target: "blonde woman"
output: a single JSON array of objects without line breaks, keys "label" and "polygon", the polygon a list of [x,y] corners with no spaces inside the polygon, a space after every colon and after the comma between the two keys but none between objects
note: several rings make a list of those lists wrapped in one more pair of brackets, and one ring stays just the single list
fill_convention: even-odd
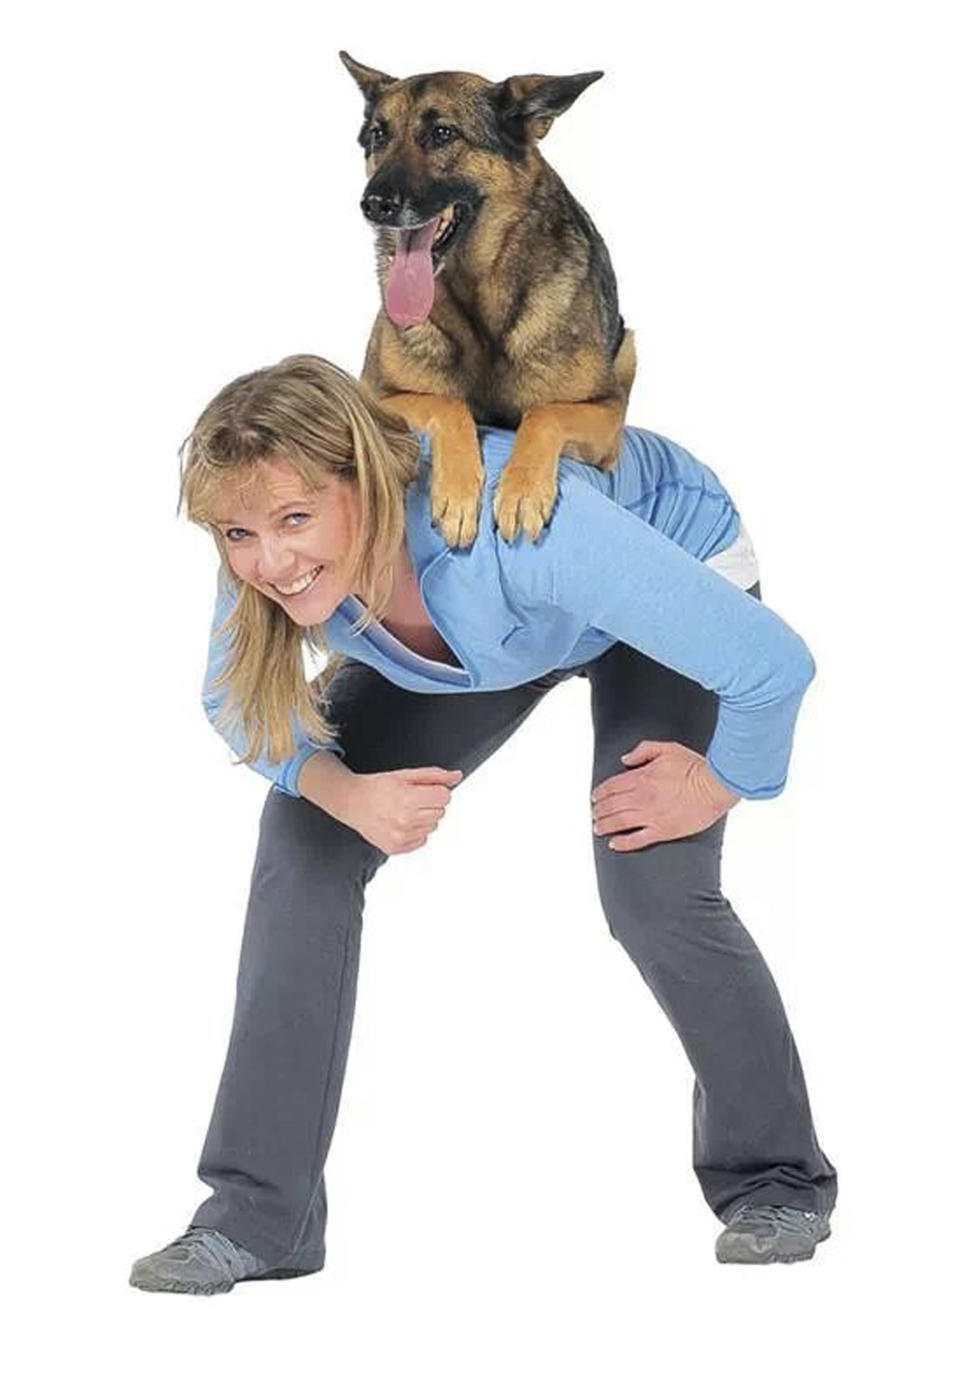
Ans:
[{"label": "blonde woman", "polygon": [[[300,354],[231,382],[206,407],[182,450],[181,499],[191,520],[209,528],[222,559],[203,702],[212,721],[241,759],[272,782],[264,807],[241,953],[233,1031],[198,1174],[211,1189],[182,1236],[134,1264],[130,1282],[143,1289],[208,1294],[229,1291],[237,1281],[312,1273],[323,1267],[326,1203],[323,1170],[338,1107],[353,1014],[365,886],[389,855],[424,847],[462,779],[503,744],[555,684],[575,675],[590,679],[595,742],[591,809],[599,893],[608,924],[671,1020],[694,1069],[694,1168],[707,1202],[725,1225],[715,1249],[721,1261],[760,1263],[809,1258],[828,1233],[837,1175],[816,1141],[801,1065],[776,986],[758,949],[720,890],[720,854],[727,811],[741,798],[771,798],[784,789],[797,711],[816,666],[803,640],[761,601],[754,551],[734,503],[714,473],[677,444],[648,431],[627,427],[617,467],[608,472],[562,459],[556,510],[538,542],[503,542],[492,521],[491,498],[514,435],[502,429],[480,429],[486,477],[480,529],[470,550],[449,550],[431,520],[429,442],[376,403],[352,377],[322,358]],[[305,645],[331,656],[320,679],[305,674]]]}]

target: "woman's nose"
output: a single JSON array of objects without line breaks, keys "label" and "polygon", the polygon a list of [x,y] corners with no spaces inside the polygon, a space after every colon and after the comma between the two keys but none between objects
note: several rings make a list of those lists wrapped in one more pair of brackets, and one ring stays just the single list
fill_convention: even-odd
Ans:
[{"label": "woman's nose", "polygon": [[281,581],[295,574],[297,562],[296,553],[290,544],[282,538],[263,540],[259,557],[259,565],[262,576],[270,581]]}]

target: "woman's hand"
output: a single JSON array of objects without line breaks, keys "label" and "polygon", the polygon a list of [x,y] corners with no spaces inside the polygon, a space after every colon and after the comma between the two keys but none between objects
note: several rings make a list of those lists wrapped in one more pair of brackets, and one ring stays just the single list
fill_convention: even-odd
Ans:
[{"label": "woman's hand", "polygon": [[354,773],[342,795],[337,816],[387,855],[409,852],[424,845],[429,834],[435,830],[451,798],[451,790],[462,780],[462,769],[449,770],[437,767],[423,767],[368,774]]},{"label": "woman's hand", "polygon": [[659,842],[686,836],[706,828],[739,800],[739,795],[729,790],[712,774],[705,758],[681,743],[644,740],[622,757],[625,764],[634,766],[601,782],[590,794],[595,834],[626,833],[613,837],[608,843],[609,848],[620,851],[632,851]]}]

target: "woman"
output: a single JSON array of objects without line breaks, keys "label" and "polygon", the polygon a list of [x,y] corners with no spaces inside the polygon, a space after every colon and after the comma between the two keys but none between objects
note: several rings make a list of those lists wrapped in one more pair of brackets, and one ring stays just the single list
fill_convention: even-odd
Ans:
[{"label": "woman", "polygon": [[[149,1290],[217,1293],[241,1280],[315,1272],[324,1263],[324,1163],[335,1121],[352,1024],[364,887],[388,855],[419,848],[436,828],[456,785],[509,737],[552,686],[573,675],[590,679],[595,740],[592,806],[598,881],[606,919],[672,1022],[694,1067],[694,1167],[706,1200],[726,1225],[715,1248],[723,1261],[768,1262],[810,1257],[828,1233],[837,1175],[816,1141],[801,1066],[776,987],[759,952],[720,890],[719,863],[726,813],[741,797],[770,798],[783,790],[798,706],[816,668],[804,642],[761,601],[753,551],[734,504],[713,472],[664,437],[628,427],[617,467],[608,473],[563,459],[554,516],[537,542],[504,543],[492,525],[491,499],[514,434],[481,429],[486,476],[480,531],[470,550],[449,550],[430,521],[430,443],[377,404],[349,375],[316,356],[295,356],[231,382],[205,409],[185,446],[181,493],[190,519],[210,528],[222,560],[204,699],[208,715],[242,759],[269,779],[244,934],[232,1037],[198,1174],[213,1189],[182,1237],[134,1264],[130,1282]],[[332,654],[322,676],[310,684],[304,670],[304,643]]]}]

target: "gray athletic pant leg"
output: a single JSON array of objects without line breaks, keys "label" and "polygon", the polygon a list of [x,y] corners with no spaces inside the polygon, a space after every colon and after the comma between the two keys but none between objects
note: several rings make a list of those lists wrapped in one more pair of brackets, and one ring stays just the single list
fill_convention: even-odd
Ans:
[{"label": "gray athletic pant leg", "polygon": [[[264,804],[240,956],[235,1013],[226,1061],[198,1170],[200,1178],[213,1189],[190,1223],[216,1228],[277,1267],[317,1268],[323,1264],[326,1197],[323,1170],[338,1107],[354,1010],[365,887],[387,856],[313,804],[271,788]],[[431,765],[463,769],[465,777],[509,737],[557,679],[555,675],[500,692],[429,694],[406,692],[361,662],[347,661],[329,686],[329,711],[350,768],[362,773]]]},{"label": "gray athletic pant leg", "polygon": [[[317,807],[271,788],[263,810],[238,970],[235,1014],[226,1060],[198,1172],[212,1190],[190,1224],[216,1227],[275,1266],[317,1268],[323,1265],[326,1200],[323,1170],[337,1113],[354,1011],[365,886],[388,857]],[[707,1203],[724,1220],[743,1202],[775,1203],[829,1211],[836,1197],[836,1173],[817,1145],[800,1063],[778,992],[762,957],[720,889],[720,858],[726,814],[702,833],[619,854],[595,839],[596,871],[608,927],[635,963],[677,1032],[694,1070],[694,1167]],[[359,661],[344,664],[330,688],[330,710],[349,766],[360,773],[436,764],[471,772],[505,741],[552,686],[577,672],[590,678],[595,735],[594,784],[623,769],[618,756],[642,739],[677,740],[703,753],[713,732],[717,696],[620,643],[580,669],[559,671],[501,692],[434,694],[407,693]],[[586,791],[582,806],[585,830],[591,831]]]},{"label": "gray athletic pant leg", "polygon": [[[594,838],[594,853],[600,896],[610,932],[623,945],[672,1023],[694,1071],[693,1110],[693,1167],[707,1202],[720,1218],[727,1221],[740,1204],[779,1204],[829,1213],[837,1195],[837,1173],[817,1143],[800,1060],[777,987],[760,951],[721,890],[721,851],[727,813],[703,831],[631,852],[612,852],[605,837]],[[717,698],[689,680],[620,643],[589,665],[595,733],[593,784],[624,771],[619,755],[644,739],[677,741],[704,754],[715,729]]]}]

